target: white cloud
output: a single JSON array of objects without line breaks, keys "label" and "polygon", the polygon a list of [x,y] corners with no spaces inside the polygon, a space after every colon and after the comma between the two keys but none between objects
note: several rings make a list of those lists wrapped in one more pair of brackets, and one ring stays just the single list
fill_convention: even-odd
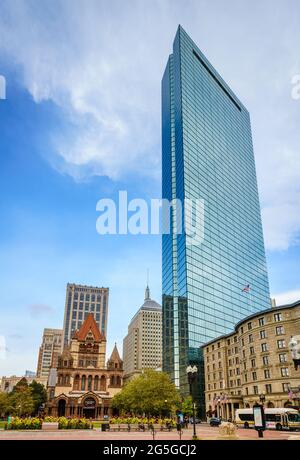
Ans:
[{"label": "white cloud", "polygon": [[41,316],[47,316],[52,315],[55,313],[55,309],[52,307],[48,305],[40,303],[41,304],[33,304],[28,306],[28,309],[32,317],[37,318]]},{"label": "white cloud", "polygon": [[300,300],[300,290],[290,290],[292,291],[287,291],[282,293],[276,294],[272,296],[276,300],[276,304],[277,306],[284,305],[296,302],[296,301]]},{"label": "white cloud", "polygon": [[95,175],[106,175],[113,179],[123,178],[131,174],[148,175],[158,178],[160,173],[160,81],[178,23],[183,25],[225,79],[247,106],[251,114],[266,244],[269,250],[284,250],[297,242],[300,229],[300,201],[299,197],[300,169],[299,161],[300,144],[299,123],[300,103],[291,97],[291,77],[300,72],[299,50],[295,44],[300,42],[298,22],[299,0],[291,0],[274,8],[273,0],[246,2],[233,0],[224,6],[224,1],[191,0],[184,2],[177,0],[153,0],[149,2],[130,0],[126,2],[91,0],[15,1],[3,0],[0,9],[0,50],[22,69],[24,85],[37,103],[47,100],[53,101],[62,111],[66,125],[61,133],[52,132],[56,155],[48,159],[54,168],[79,180]]}]

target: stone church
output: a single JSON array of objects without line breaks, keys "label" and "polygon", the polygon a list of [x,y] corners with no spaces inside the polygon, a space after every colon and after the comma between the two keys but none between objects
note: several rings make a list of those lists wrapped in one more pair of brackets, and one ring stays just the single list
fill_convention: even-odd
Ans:
[{"label": "stone church", "polygon": [[110,404],[112,397],[121,390],[123,383],[123,365],[116,344],[109,359],[105,366],[106,352],[106,339],[101,333],[95,321],[93,314],[89,314],[78,331],[74,334],[69,346],[65,347],[58,359],[57,368],[51,369],[48,384],[48,391],[49,399],[46,409],[46,414],[52,416],[83,417],[97,419],[112,415]]}]

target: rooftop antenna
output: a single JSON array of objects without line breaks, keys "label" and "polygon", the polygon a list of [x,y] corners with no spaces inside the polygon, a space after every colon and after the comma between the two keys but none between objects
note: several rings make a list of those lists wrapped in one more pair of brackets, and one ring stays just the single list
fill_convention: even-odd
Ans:
[{"label": "rooftop antenna", "polygon": [[148,300],[150,300],[150,296],[149,281],[149,268],[147,268],[147,284],[145,292],[145,301]]}]

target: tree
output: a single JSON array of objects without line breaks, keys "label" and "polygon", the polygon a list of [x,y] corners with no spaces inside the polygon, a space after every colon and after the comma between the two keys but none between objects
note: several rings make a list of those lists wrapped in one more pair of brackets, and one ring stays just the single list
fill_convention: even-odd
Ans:
[{"label": "tree", "polygon": [[5,415],[7,411],[8,407],[8,394],[4,392],[0,392],[0,417]]},{"label": "tree", "polygon": [[153,415],[164,415],[169,414],[180,404],[180,396],[175,386],[166,373],[154,371],[154,370],[149,369],[144,371],[141,375],[135,378],[126,385],[120,393],[115,396],[112,401],[112,407],[118,409],[122,412],[129,412],[140,415],[145,414],[148,416]]},{"label": "tree", "polygon": [[31,394],[33,399],[34,405],[34,413],[37,414],[41,405],[47,402],[47,392],[43,384],[37,383],[34,379],[29,386],[31,390]]},{"label": "tree", "polygon": [[34,401],[31,388],[29,388],[27,380],[23,377],[15,386],[8,396],[8,408],[7,406],[8,411],[14,415],[20,416],[25,415],[31,415],[34,410]]},{"label": "tree", "polygon": [[183,414],[188,416],[192,416],[193,412],[193,403],[192,398],[191,396],[187,396],[182,402],[182,412]]}]

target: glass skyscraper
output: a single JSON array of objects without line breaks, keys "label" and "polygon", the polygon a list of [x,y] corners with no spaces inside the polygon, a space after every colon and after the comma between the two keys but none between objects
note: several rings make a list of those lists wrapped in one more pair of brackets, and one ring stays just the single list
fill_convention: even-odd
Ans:
[{"label": "glass skyscraper", "polygon": [[[197,390],[200,406],[204,404],[204,383],[201,344],[231,331],[235,324],[247,315],[270,307],[269,289],[254,158],[249,112],[244,106],[180,25],[173,44],[173,52],[169,57],[162,81],[162,195],[164,199],[170,200],[202,199],[204,208],[203,223],[203,242],[188,245],[186,233],[177,234],[173,231],[180,217],[171,209],[171,234],[163,234],[162,251],[163,279],[163,367],[183,393],[188,393],[186,366],[190,363],[196,363],[200,372]],[[182,221],[186,217],[183,210]]]}]

